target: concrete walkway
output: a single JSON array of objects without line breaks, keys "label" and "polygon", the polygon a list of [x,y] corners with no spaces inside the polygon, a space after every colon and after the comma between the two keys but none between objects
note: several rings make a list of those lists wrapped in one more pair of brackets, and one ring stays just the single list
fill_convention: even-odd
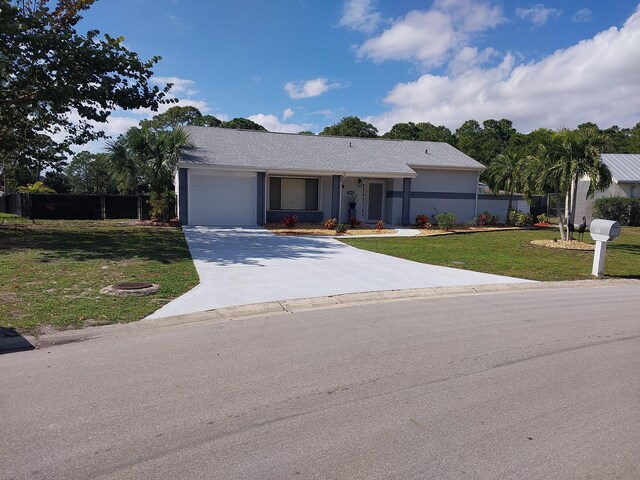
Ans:
[{"label": "concrete walkway", "polygon": [[324,237],[293,237],[277,236],[263,228],[186,227],[184,231],[201,283],[190,291],[169,303],[147,318],[157,318],[186,314],[219,308],[264,302],[365,292],[451,286],[497,284],[530,282],[525,280],[419,263],[357,249],[332,238]]}]

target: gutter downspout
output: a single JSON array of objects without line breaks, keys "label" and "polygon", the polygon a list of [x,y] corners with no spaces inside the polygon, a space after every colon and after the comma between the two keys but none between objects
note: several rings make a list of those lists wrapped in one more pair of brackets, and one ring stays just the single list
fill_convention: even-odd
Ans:
[{"label": "gutter downspout", "polygon": [[[343,191],[344,187],[343,183],[346,178],[346,173],[343,173],[340,179],[340,190],[338,210],[338,223],[342,223],[340,221],[341,211],[343,200]],[[345,220],[348,224],[349,220],[349,219]]]},{"label": "gutter downspout", "polygon": [[474,217],[475,218],[479,217],[478,216],[479,193],[479,186],[478,188],[480,176],[480,172],[478,172],[476,177],[475,196]]}]

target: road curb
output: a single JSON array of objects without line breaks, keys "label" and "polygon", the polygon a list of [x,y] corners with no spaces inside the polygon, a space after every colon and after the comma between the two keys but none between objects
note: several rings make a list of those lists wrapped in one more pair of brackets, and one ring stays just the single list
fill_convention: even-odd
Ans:
[{"label": "road curb", "polygon": [[[291,313],[357,304],[378,303],[403,300],[431,299],[441,297],[493,294],[498,293],[552,289],[591,288],[609,288],[619,286],[640,286],[640,279],[605,279],[603,280],[588,280],[477,285],[424,288],[341,294],[330,296],[284,300],[215,309],[201,312],[154,319],[145,319],[127,324],[118,324],[47,333],[38,337],[28,336],[21,337],[36,348],[46,348],[52,346],[123,334],[143,333],[163,329],[180,328],[191,325],[214,323],[287,312]],[[8,349],[0,341],[0,353],[7,353],[14,350]]]}]

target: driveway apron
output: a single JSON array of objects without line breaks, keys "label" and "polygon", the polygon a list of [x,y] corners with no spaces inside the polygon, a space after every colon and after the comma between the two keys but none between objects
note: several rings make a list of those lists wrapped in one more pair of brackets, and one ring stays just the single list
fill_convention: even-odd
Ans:
[{"label": "driveway apron", "polygon": [[282,300],[364,292],[434,287],[528,282],[526,280],[419,263],[357,249],[332,238],[318,237],[277,236],[261,228],[184,227],[184,232],[200,281],[198,286],[154,312],[149,319],[204,311],[218,308]]}]

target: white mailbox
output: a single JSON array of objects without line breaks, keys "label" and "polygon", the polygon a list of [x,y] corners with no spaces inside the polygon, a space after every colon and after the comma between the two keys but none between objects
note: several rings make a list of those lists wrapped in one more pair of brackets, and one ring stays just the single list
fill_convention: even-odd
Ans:
[{"label": "white mailbox", "polygon": [[621,228],[619,223],[614,221],[601,219],[594,219],[590,225],[590,234],[593,240],[605,242],[613,240],[619,236]]},{"label": "white mailbox", "polygon": [[603,275],[604,271],[604,266],[607,242],[614,240],[620,235],[621,228],[619,223],[614,221],[601,219],[594,219],[590,225],[590,234],[592,238],[596,243],[595,248],[593,267],[592,271],[592,275],[599,277]]}]

